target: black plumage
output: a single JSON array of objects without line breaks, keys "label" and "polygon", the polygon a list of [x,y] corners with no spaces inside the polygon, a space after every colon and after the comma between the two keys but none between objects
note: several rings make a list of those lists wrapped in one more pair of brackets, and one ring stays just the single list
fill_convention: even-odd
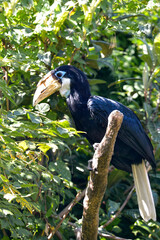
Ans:
[{"label": "black plumage", "polygon": [[61,71],[67,72],[65,76],[71,79],[70,93],[66,100],[75,123],[76,129],[82,131],[86,132],[85,136],[92,145],[101,141],[105,133],[108,121],[108,117],[110,113],[114,110],[118,110],[124,114],[124,119],[122,125],[118,134],[116,142],[113,156],[111,162],[116,168],[130,172],[131,172],[131,164],[138,164],[142,162],[142,159],[146,159],[151,165],[154,169],[156,167],[153,152],[153,147],[138,118],[134,113],[134,112],[120,103],[103,97],[95,96],[91,96],[88,82],[85,75],[78,69],[72,66],[62,66],[57,69],[53,70],[56,72]]}]

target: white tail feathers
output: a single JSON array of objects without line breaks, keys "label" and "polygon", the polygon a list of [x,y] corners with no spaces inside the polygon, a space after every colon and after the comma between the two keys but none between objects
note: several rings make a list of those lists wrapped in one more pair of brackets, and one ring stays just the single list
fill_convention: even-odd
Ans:
[{"label": "white tail feathers", "polygon": [[154,201],[153,197],[149,180],[147,172],[144,161],[142,161],[142,163],[137,165],[135,164],[132,165],[132,169],[134,180],[137,196],[138,203],[139,207],[140,214],[145,221],[152,219],[155,221],[156,221],[156,213]]}]

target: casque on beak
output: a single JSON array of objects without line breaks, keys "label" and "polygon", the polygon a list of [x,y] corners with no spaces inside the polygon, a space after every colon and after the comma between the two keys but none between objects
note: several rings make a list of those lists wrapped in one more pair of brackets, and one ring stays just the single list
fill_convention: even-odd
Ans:
[{"label": "casque on beak", "polygon": [[38,82],[36,91],[35,92],[33,99],[33,106],[34,106],[52,94],[60,89],[61,87],[60,79],[59,79],[54,75],[54,71],[53,70],[48,73]]}]

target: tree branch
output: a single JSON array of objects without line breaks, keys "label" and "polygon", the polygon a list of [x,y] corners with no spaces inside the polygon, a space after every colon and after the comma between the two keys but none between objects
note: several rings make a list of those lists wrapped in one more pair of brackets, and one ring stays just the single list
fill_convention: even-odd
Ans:
[{"label": "tree branch", "polygon": [[95,152],[93,158],[93,162],[92,166],[93,170],[90,174],[90,179],[87,187],[83,205],[84,209],[83,210],[82,235],[82,240],[97,240],[99,220],[99,210],[102,199],[106,189],[107,183],[109,166],[112,156],[117,135],[123,120],[123,114],[116,110],[109,115],[107,128],[106,133],[104,137]]}]

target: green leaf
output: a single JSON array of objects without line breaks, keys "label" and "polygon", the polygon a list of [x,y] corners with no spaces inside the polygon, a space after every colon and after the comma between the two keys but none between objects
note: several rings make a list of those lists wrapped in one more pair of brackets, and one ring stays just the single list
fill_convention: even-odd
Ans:
[{"label": "green leaf", "polygon": [[155,37],[154,42],[154,52],[158,61],[159,65],[160,63],[160,33]]},{"label": "green leaf", "polygon": [[33,113],[30,112],[28,113],[30,118],[32,122],[38,124],[42,123],[42,119],[40,117]]},{"label": "green leaf", "polygon": [[6,98],[7,98],[15,105],[16,105],[14,100],[13,99],[13,98],[15,95],[11,88],[8,86],[7,85],[5,80],[0,79],[0,88]]},{"label": "green leaf", "polygon": [[9,181],[4,175],[0,174],[0,177],[3,182],[9,182]]},{"label": "green leaf", "polygon": [[122,232],[122,229],[118,226],[113,226],[113,231],[118,234],[118,233]]},{"label": "green leaf", "polygon": [[149,118],[151,116],[152,112],[152,108],[149,104],[145,102],[144,104],[144,108],[147,114],[147,118]]},{"label": "green leaf", "polygon": [[109,210],[108,208],[108,213],[109,215],[113,215],[119,208],[120,207],[120,203],[115,202],[111,200],[108,200]]},{"label": "green leaf", "polygon": [[24,188],[37,187],[37,186],[38,185],[29,183],[27,184],[21,184],[21,187]]},{"label": "green leaf", "polygon": [[17,197],[15,196],[17,195],[8,193],[4,195],[4,198],[8,200],[10,202]]},{"label": "green leaf", "polygon": [[58,127],[57,128],[57,129],[61,136],[66,136],[66,133],[68,137],[68,130],[66,128]]},{"label": "green leaf", "polygon": [[52,171],[57,171],[57,173],[61,175],[61,177],[69,181],[71,180],[71,176],[70,171],[67,165],[65,164],[63,163],[65,162],[58,160],[60,161],[52,162],[49,164],[49,169]]},{"label": "green leaf", "polygon": [[56,21],[54,27],[54,31],[56,35],[58,33],[60,29],[67,17],[69,13],[69,11],[66,11],[65,8],[64,8],[61,13],[57,14],[56,19]]},{"label": "green leaf", "polygon": [[152,68],[155,64],[155,60],[153,52],[150,45],[146,42],[147,41],[141,38],[138,39],[141,41],[146,45],[147,51],[150,57],[152,64]]},{"label": "green leaf", "polygon": [[68,122],[66,119],[62,119],[64,120],[61,120],[57,122],[58,121],[52,122],[56,124],[54,125],[57,125],[63,128],[69,128],[70,126],[69,120]]},{"label": "green leaf", "polygon": [[141,57],[142,60],[147,63],[150,68],[151,70],[153,65],[152,60],[149,54],[143,54]]},{"label": "green leaf", "polygon": [[42,172],[42,177],[48,182],[50,182],[52,178],[52,174],[48,172]]},{"label": "green leaf", "polygon": [[[89,27],[92,21],[93,17],[93,15],[96,9],[102,0],[92,0],[90,4],[90,6],[85,5],[87,4],[82,4],[82,6],[84,13],[85,18],[84,21],[84,27],[87,28]],[[80,3],[81,5],[81,2]]]},{"label": "green leaf", "polygon": [[50,217],[53,211],[53,203],[51,203],[51,206],[48,210],[46,214],[46,218]]},{"label": "green leaf", "polygon": [[109,176],[108,183],[108,188],[110,188],[116,184],[120,181],[124,179],[125,179],[125,178],[128,174],[128,173],[117,169],[113,169],[115,170],[111,172]]},{"label": "green leaf", "polygon": [[142,77],[143,81],[144,89],[147,90],[149,86],[149,71],[147,63],[145,63],[143,71],[143,73]]},{"label": "green leaf", "polygon": [[29,238],[31,236],[31,232],[23,228],[20,228],[17,230],[21,237],[22,236],[26,238]]},{"label": "green leaf", "polygon": [[47,65],[50,66],[51,66],[51,52],[46,52],[42,54],[39,53],[38,56],[38,58]]},{"label": "green leaf", "polygon": [[19,143],[19,147],[22,148],[25,152],[27,150],[29,146],[27,141],[25,140],[20,142]]},{"label": "green leaf", "polygon": [[102,57],[109,57],[112,53],[113,49],[112,44],[109,43],[104,41],[92,41],[94,46],[96,47],[97,45],[100,46],[100,50],[103,55]]},{"label": "green leaf", "polygon": [[50,105],[46,103],[39,103],[41,104],[37,104],[35,108],[37,110],[43,114],[49,111],[50,109]]},{"label": "green leaf", "polygon": [[89,82],[90,85],[102,84],[106,84],[106,81],[101,79],[90,79]]},{"label": "green leaf", "polygon": [[10,211],[6,209],[1,209],[0,207],[0,215],[1,213],[6,216],[8,215],[12,215],[14,214]]},{"label": "green leaf", "polygon": [[42,133],[53,136],[53,137],[56,136],[55,131],[54,133],[52,129],[48,129],[38,128],[38,130],[41,134]]},{"label": "green leaf", "polygon": [[160,122],[158,119],[155,123],[153,120],[149,120],[147,126],[151,134],[154,141],[158,143],[160,142]]},{"label": "green leaf", "polygon": [[50,142],[49,141],[48,146],[50,146],[50,148],[51,148],[53,153],[57,152],[55,151],[58,150],[58,146],[54,143]]},{"label": "green leaf", "polygon": [[37,144],[39,149],[45,154],[46,154],[46,153],[51,147],[45,143],[41,143]]},{"label": "green leaf", "polygon": [[17,109],[13,111],[13,114],[17,116],[24,115],[26,114],[26,111],[23,109]]}]

